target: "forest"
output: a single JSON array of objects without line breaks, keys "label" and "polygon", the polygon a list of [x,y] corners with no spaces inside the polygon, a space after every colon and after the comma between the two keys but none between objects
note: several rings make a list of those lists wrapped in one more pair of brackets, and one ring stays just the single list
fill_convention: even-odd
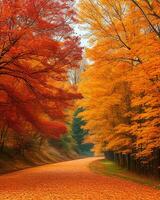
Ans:
[{"label": "forest", "polygon": [[[42,159],[37,158],[40,163],[44,163],[44,157],[47,157],[45,162],[52,162],[50,152],[53,158],[57,156],[59,161],[65,159],[66,151],[76,148],[76,143],[71,135],[62,136],[69,131],[71,125],[66,125],[69,118],[69,109],[73,109],[74,100],[81,98],[81,96],[76,90],[76,86],[68,81],[69,70],[75,70],[79,68],[79,64],[81,60],[82,49],[80,46],[80,38],[74,32],[73,26],[76,22],[75,13],[72,0],[63,1],[29,0],[18,1],[6,0],[0,2],[0,12],[1,16],[0,23],[0,158],[0,164],[2,171],[8,169],[2,169],[10,166],[5,166],[9,160],[13,161],[7,165],[14,165],[17,159],[25,157],[30,162],[35,162],[32,157],[42,154]],[[52,146],[57,148],[53,151],[49,148]],[[42,147],[46,152],[40,152]],[[48,156],[45,155],[48,151]]]},{"label": "forest", "polygon": [[80,114],[86,122],[85,129],[89,131],[89,135],[85,140],[94,144],[93,151],[96,153],[104,152],[106,156],[120,165],[129,169],[142,173],[160,176],[160,83],[160,1],[156,0],[146,0],[142,1],[130,0],[99,0],[97,1],[87,0],[80,2],[79,13],[80,22],[88,31],[85,37],[88,37],[88,47],[86,50],[86,58],[88,62],[86,70],[82,75],[81,81],[79,85],[79,90],[84,97],[80,101],[80,105],[84,107],[84,112]]},{"label": "forest", "polygon": [[[76,3],[72,0],[16,0],[1,0],[0,5],[0,132],[0,167],[3,172],[7,162],[24,159],[37,165],[68,159],[78,158],[82,156],[103,155],[108,159],[112,160],[122,167],[147,175],[160,176],[160,54],[160,0],[81,0]],[[56,154],[57,158],[52,159]]]}]

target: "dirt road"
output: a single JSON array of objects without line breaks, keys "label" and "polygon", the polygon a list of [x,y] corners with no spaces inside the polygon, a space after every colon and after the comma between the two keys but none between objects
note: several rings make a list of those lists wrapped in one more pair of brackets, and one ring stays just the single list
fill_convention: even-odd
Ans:
[{"label": "dirt road", "polygon": [[25,170],[0,176],[0,200],[160,200],[160,191],[152,189],[152,188],[128,181],[115,177],[108,176],[103,176],[93,173],[89,169],[87,165],[98,158],[87,158],[83,159],[65,162],[38,167]]}]

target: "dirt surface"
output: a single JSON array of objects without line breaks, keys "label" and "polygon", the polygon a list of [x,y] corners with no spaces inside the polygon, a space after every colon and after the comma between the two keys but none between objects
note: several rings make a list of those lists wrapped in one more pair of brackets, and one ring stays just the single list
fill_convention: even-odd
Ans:
[{"label": "dirt surface", "polygon": [[0,200],[160,200],[160,191],[158,190],[129,181],[115,177],[108,176],[103,176],[90,171],[88,167],[89,164],[99,158],[87,158],[78,160],[64,162],[42,166],[4,175],[0,176]]}]

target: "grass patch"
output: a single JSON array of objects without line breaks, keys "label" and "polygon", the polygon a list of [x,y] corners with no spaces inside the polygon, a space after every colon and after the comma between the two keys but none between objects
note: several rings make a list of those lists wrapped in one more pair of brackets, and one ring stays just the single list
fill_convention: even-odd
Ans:
[{"label": "grass patch", "polygon": [[150,177],[146,177],[135,173],[133,172],[131,172],[126,169],[120,167],[115,163],[111,161],[107,160],[99,160],[92,162],[89,166],[91,170],[99,174],[101,174],[107,176],[113,176],[121,178],[128,180],[145,185],[147,185],[153,187],[157,189],[160,189],[160,180]]}]

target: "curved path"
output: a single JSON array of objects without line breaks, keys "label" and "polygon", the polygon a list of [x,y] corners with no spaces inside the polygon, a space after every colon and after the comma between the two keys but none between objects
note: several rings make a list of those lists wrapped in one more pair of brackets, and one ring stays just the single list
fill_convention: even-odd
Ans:
[{"label": "curved path", "polygon": [[90,171],[88,167],[89,163],[90,163],[98,158],[87,158],[78,160],[64,162],[56,164],[47,165],[40,167],[33,168],[0,176],[0,200],[160,200],[160,191],[135,183],[118,178],[114,177],[98,175]]}]

